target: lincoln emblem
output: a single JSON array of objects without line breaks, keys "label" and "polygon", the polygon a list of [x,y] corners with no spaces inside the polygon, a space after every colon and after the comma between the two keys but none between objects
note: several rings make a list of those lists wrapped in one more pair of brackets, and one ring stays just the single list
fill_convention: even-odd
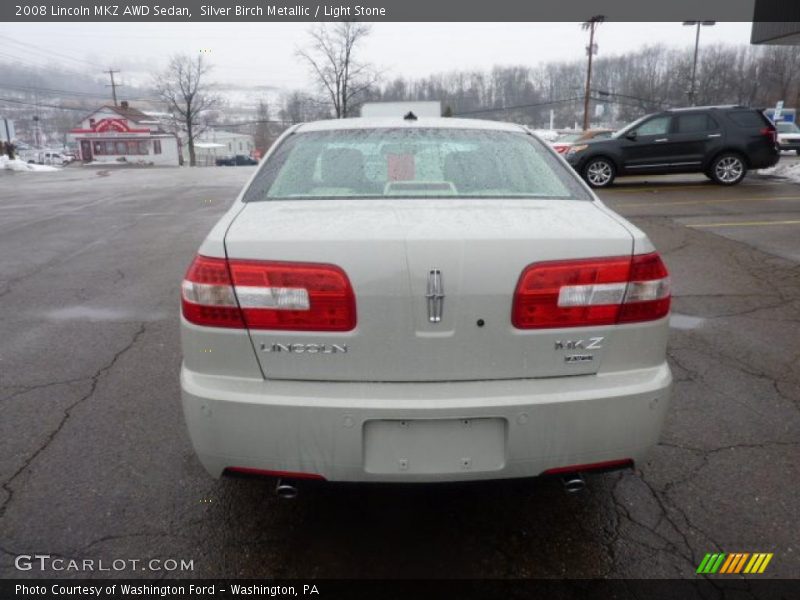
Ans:
[{"label": "lincoln emblem", "polygon": [[428,317],[429,322],[436,323],[441,322],[443,311],[443,302],[445,297],[441,272],[439,269],[431,269],[428,276],[426,299],[427,299]]}]

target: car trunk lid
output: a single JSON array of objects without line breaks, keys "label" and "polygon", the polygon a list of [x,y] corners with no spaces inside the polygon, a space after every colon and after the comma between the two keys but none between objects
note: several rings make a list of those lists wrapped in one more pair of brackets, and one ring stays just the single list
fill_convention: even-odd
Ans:
[{"label": "car trunk lid", "polygon": [[563,376],[595,373],[601,365],[605,349],[591,350],[592,360],[566,362],[563,344],[597,337],[608,339],[614,327],[516,330],[511,321],[512,300],[521,272],[531,263],[556,260],[631,255],[633,236],[620,222],[593,202],[576,200],[394,199],[382,200],[308,200],[251,202],[240,212],[227,231],[225,242],[227,258],[334,264],[345,271],[355,292],[357,323],[353,331],[331,332],[250,329],[251,338],[265,377],[279,379],[349,381],[453,381]]}]

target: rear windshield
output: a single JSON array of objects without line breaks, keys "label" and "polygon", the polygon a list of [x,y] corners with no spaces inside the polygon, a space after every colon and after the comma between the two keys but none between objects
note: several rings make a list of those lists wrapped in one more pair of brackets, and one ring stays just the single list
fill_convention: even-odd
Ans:
[{"label": "rear windshield", "polygon": [[431,128],[378,128],[296,133],[285,139],[259,171],[245,195],[245,201],[309,199],[408,197],[438,197],[588,199],[589,197],[567,168],[537,139],[525,133],[463,129]]}]

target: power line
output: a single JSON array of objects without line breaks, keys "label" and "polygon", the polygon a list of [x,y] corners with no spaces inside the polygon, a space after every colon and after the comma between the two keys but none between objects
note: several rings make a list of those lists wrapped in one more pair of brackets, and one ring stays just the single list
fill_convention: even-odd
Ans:
[{"label": "power line", "polygon": [[296,123],[288,120],[272,120],[268,119],[266,120],[252,120],[229,123],[209,123],[209,127],[216,128],[222,127],[229,128],[234,128],[248,125],[261,124],[270,124],[291,125]]},{"label": "power line", "polygon": [[[53,88],[33,86],[29,86],[11,85],[0,83],[0,90],[14,90],[24,92],[33,92],[48,95],[59,95],[90,98],[96,99],[100,98],[105,94],[102,92],[86,92]],[[127,98],[129,100],[144,100],[158,102],[162,100],[155,96],[135,96]],[[117,87],[121,87],[122,84],[117,84]]]},{"label": "power line", "polygon": [[452,115],[455,116],[462,116],[474,114],[482,114],[486,113],[507,111],[528,108],[535,108],[544,106],[562,104],[582,100],[583,98],[578,96],[569,98],[535,103],[501,107],[496,107],[484,109],[459,112]]},{"label": "power line", "polygon": [[0,98],[0,101],[10,103],[28,106],[51,108],[65,110],[79,111],[85,113],[88,109],[84,107],[71,107],[48,104],[29,102],[14,99],[6,98]]},{"label": "power line", "polygon": [[80,63],[86,64],[95,68],[105,68],[98,64],[84,59],[80,59],[61,52],[56,52],[39,47],[28,43],[13,39],[4,34],[3,39],[8,42],[24,48],[29,48],[42,55],[44,54],[61,59],[65,59]]},{"label": "power line", "polygon": [[72,91],[52,88],[43,88],[32,86],[19,86],[4,84],[0,84],[0,89],[14,90],[24,92],[34,92],[49,95],[60,95],[80,97],[91,98],[98,98],[104,94],[100,92],[97,93]]}]

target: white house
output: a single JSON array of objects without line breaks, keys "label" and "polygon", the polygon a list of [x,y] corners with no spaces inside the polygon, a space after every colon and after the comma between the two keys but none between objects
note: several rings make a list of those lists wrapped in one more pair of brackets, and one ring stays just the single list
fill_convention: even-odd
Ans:
[{"label": "white house", "polygon": [[[196,160],[198,166],[213,166],[217,158],[239,155],[251,156],[255,149],[254,138],[250,135],[213,129],[205,132],[194,140]],[[185,162],[188,163],[188,148],[186,145],[183,149]]]},{"label": "white house", "polygon": [[168,165],[180,165],[180,142],[177,136],[162,129],[158,120],[131,106],[124,100],[119,106],[105,105],[85,117],[79,126],[69,131],[70,137],[76,142],[80,159],[86,162],[125,162],[139,164]]}]

